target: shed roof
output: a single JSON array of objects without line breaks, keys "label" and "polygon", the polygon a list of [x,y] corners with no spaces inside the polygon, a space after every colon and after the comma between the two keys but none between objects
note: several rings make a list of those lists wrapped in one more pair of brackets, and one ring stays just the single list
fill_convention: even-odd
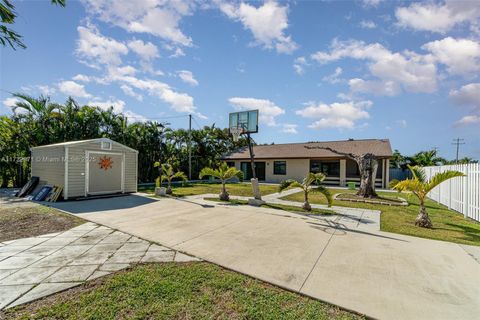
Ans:
[{"label": "shed roof", "polygon": [[45,145],[33,147],[30,148],[31,150],[34,149],[44,148],[55,147],[67,146],[78,145],[86,143],[95,142],[104,142],[102,141],[114,143],[120,145],[125,148],[138,153],[138,151],[134,149],[120,143],[108,138],[96,138],[94,139],[80,140],[64,142],[60,143]]},{"label": "shed roof", "polygon": [[[387,158],[392,156],[392,151],[389,139],[366,139],[358,140],[348,139],[350,140],[336,141],[314,142],[263,145],[257,145],[253,147],[254,154],[256,159],[272,159],[303,158],[341,158],[343,157],[325,149],[310,149],[307,147],[329,147],[340,152],[345,153],[362,154],[371,153],[381,158]],[[222,157],[226,160],[245,159],[249,158],[248,148],[246,147],[233,152]]]}]

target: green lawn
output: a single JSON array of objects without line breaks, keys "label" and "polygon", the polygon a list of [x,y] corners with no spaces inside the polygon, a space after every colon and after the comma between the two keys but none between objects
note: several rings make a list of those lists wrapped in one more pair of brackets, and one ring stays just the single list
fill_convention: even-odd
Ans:
[{"label": "green lawn", "polygon": [[[195,195],[211,193],[212,194],[219,194],[221,190],[221,184],[202,184],[198,183],[185,186],[173,186],[172,188],[174,196],[182,197],[183,196]],[[230,195],[241,196],[253,196],[251,184],[249,183],[234,183],[230,184],[227,184],[227,190]],[[260,184],[260,190],[263,195],[271,194],[278,191],[278,185],[268,185]],[[145,190],[145,192],[154,193],[154,188]]]},{"label": "green lawn", "polygon": [[[416,227],[414,223],[419,209],[418,201],[416,197],[401,193],[401,197],[406,198],[410,205],[405,207],[362,203],[334,200],[334,205],[341,206],[381,210],[381,222],[380,226],[382,231],[391,232],[420,237],[426,238],[480,246],[480,223],[470,219],[466,219],[460,214],[448,209],[444,206],[430,200],[426,201],[427,210],[432,221],[433,225],[433,229],[428,229]],[[326,200],[321,194],[310,194],[311,203],[326,204]],[[297,193],[281,199],[303,202],[303,193]],[[337,189],[330,188],[332,193],[356,192],[351,190]],[[395,193],[387,192],[377,192],[381,196],[387,197],[395,196]]]},{"label": "green lawn", "polygon": [[294,319],[364,319],[361,316],[342,310],[335,306],[293,293],[251,278],[208,263],[166,263],[139,265],[131,269],[89,282],[79,288],[60,293],[32,303],[5,311],[4,318],[9,319],[131,319]]},{"label": "green lawn", "polygon": [[[262,207],[276,209],[290,212],[307,214],[330,215],[335,214],[335,212],[330,210],[326,210],[313,208],[311,211],[307,211],[300,207],[294,206],[285,205],[281,204],[266,203],[260,206]],[[206,200],[227,203],[235,205],[247,205],[249,201],[243,200],[232,199],[229,201],[223,201],[216,198],[203,198]]]}]

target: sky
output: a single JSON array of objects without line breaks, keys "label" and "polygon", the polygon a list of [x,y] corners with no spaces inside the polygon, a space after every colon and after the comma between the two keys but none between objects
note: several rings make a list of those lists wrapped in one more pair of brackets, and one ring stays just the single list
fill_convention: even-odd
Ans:
[{"label": "sky", "polygon": [[476,1],[431,1],[417,2],[370,0],[342,1],[298,1],[278,2],[147,0],[68,0],[65,8],[52,5],[47,1],[14,1],[19,16],[13,28],[23,36],[27,48],[14,51],[8,47],[0,48],[0,114],[12,114],[13,92],[50,96],[52,101],[64,102],[70,95],[81,104],[95,105],[125,113],[131,122],[151,120],[167,122],[174,128],[188,128],[188,114],[193,114],[193,129],[213,124],[222,128],[228,127],[228,113],[240,110],[258,109],[260,113],[259,132],[252,137],[259,143],[278,143],[375,138],[389,138],[393,148],[407,155],[437,147],[440,156],[455,158],[454,138],[462,138],[466,144],[460,146],[460,157],[480,158],[480,3]]}]

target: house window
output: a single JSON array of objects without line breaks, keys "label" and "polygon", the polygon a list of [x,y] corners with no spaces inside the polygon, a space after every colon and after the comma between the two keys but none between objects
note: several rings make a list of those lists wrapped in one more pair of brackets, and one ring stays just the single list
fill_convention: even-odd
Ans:
[{"label": "house window", "polygon": [[101,149],[106,150],[110,150],[112,149],[112,145],[111,142],[107,141],[102,141],[101,144]]},{"label": "house window", "polygon": [[226,163],[228,167],[235,167],[235,162],[233,161],[227,161]]},{"label": "house window", "polygon": [[310,172],[317,173],[322,173],[328,176],[338,177],[340,174],[340,163],[338,160],[334,161],[310,160]]},{"label": "house window", "polygon": [[274,168],[273,170],[275,175],[286,175],[286,161],[274,161]]}]

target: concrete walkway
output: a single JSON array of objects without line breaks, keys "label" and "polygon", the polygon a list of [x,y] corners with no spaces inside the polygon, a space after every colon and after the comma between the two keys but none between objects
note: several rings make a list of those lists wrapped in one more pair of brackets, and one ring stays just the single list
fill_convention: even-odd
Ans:
[{"label": "concrete walkway", "polygon": [[0,310],[35,300],[73,287],[88,281],[128,267],[133,263],[144,262],[197,261],[198,259],[152,243],[119,231],[89,222],[67,231],[35,237],[15,240],[0,243]]},{"label": "concrete walkway", "polygon": [[137,196],[118,198],[54,204],[58,208],[77,213],[83,218],[115,228],[142,238],[154,241],[166,246],[289,289],[377,318],[386,319],[475,319],[480,313],[480,264],[461,245],[388,233],[378,231],[378,213],[357,211],[355,219],[347,216],[311,217],[266,208],[224,205],[199,199],[147,199]]}]

